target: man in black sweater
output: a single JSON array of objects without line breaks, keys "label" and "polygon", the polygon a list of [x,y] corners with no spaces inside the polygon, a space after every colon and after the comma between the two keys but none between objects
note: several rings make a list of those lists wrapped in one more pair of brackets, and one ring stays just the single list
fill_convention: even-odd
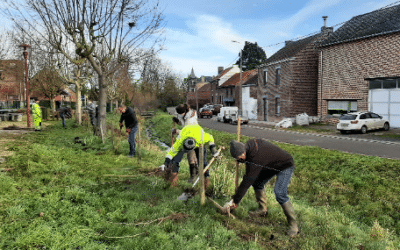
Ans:
[{"label": "man in black sweater", "polygon": [[283,209],[288,221],[289,227],[288,235],[292,237],[296,236],[299,232],[297,224],[297,221],[293,207],[287,195],[287,188],[289,184],[295,167],[293,158],[289,153],[264,139],[253,139],[244,144],[233,140],[230,144],[230,150],[232,157],[238,161],[246,164],[246,171],[242,181],[231,201],[224,205],[224,212],[227,213],[231,210],[235,209],[238,205],[250,186],[253,186],[259,208],[257,211],[248,213],[253,217],[268,216],[267,203],[267,198],[264,189],[265,184],[276,175],[277,177],[274,190],[276,199]]},{"label": "man in black sweater", "polygon": [[135,138],[136,134],[137,133],[139,128],[138,124],[138,120],[137,120],[135,111],[130,107],[126,107],[126,106],[122,104],[119,108],[120,114],[121,112],[121,117],[119,123],[121,129],[123,125],[123,121],[125,121],[126,132],[129,134],[128,137],[129,144],[130,148],[130,151],[128,157],[134,157],[136,148]]}]

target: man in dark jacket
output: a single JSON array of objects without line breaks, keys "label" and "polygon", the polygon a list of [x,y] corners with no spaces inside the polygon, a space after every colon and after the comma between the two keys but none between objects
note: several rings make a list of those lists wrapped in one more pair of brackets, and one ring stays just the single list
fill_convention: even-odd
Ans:
[{"label": "man in dark jacket", "polygon": [[126,107],[125,105],[121,105],[119,108],[120,114],[121,112],[121,117],[119,123],[121,129],[123,125],[123,121],[125,121],[126,132],[129,134],[128,137],[129,144],[130,148],[130,151],[128,157],[134,157],[136,148],[135,138],[136,134],[137,133],[139,128],[138,124],[138,120],[137,120],[135,111],[130,107]]},{"label": "man in dark jacket", "polygon": [[224,212],[227,213],[231,210],[236,208],[247,191],[250,186],[253,186],[255,193],[257,202],[260,208],[254,212],[249,212],[252,217],[262,216],[267,216],[268,212],[267,207],[267,198],[264,189],[265,184],[276,175],[277,177],[274,190],[276,199],[283,209],[288,221],[289,227],[288,235],[292,237],[296,236],[299,232],[296,218],[293,207],[287,195],[287,188],[290,182],[294,169],[294,160],[290,154],[277,146],[264,139],[253,139],[244,144],[233,140],[230,144],[230,150],[232,157],[238,161],[246,164],[246,172],[241,183],[231,201],[224,205]]}]

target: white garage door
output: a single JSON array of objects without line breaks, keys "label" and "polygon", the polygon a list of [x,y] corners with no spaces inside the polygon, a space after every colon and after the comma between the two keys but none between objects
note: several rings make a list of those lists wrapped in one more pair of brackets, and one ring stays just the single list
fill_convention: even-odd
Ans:
[{"label": "white garage door", "polygon": [[391,128],[392,127],[400,128],[400,89],[369,89],[369,110],[380,115],[385,119],[389,120]]}]

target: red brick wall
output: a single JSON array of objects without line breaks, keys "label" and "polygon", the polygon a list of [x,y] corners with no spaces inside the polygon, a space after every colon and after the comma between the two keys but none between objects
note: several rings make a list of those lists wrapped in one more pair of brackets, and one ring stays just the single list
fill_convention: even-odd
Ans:
[{"label": "red brick wall", "polygon": [[[315,48],[314,43],[317,42],[317,38],[303,49],[296,53],[292,59],[279,64],[275,64],[267,67],[268,71],[268,82],[266,86],[264,84],[264,68],[259,68],[258,77],[258,119],[264,121],[264,115],[263,98],[267,96],[268,102],[268,121],[276,122],[286,118],[292,118],[301,113],[306,113],[311,116],[317,115],[317,102],[318,98],[317,94],[318,78],[318,52]],[[276,78],[276,72],[275,70],[277,66],[281,66],[281,74],[280,85],[276,86],[275,82]],[[280,95],[280,115],[276,115],[276,103],[275,96]]]},{"label": "red brick wall", "polygon": [[[264,120],[264,115],[263,98],[267,96],[268,102],[268,121],[274,121],[272,122],[280,121],[281,119],[290,115],[290,110],[293,104],[291,98],[290,88],[292,80],[291,76],[292,72],[292,68],[291,61],[288,61],[268,66],[265,68],[260,68],[258,72],[258,91],[257,95],[258,99],[258,108],[257,112],[258,116],[258,120]],[[280,115],[276,115],[275,98],[278,94],[280,97]],[[277,66],[281,66],[280,79],[280,83],[278,86],[275,84],[276,78],[276,72],[275,70]],[[264,69],[268,69],[267,83],[265,86],[264,79]]]},{"label": "red brick wall", "polygon": [[293,69],[292,74],[293,83],[291,86],[290,91],[293,105],[289,112],[289,117],[295,117],[297,114],[306,113],[310,116],[317,116],[317,103],[318,73],[318,53],[312,44],[303,50],[299,52],[296,56],[296,60],[292,64]]},{"label": "red brick wall", "polygon": [[363,111],[368,111],[368,90],[369,92],[368,82],[364,78],[387,77],[400,76],[399,58],[400,52],[400,33],[396,33],[352,42],[329,46],[322,49],[322,57],[320,56],[319,76],[320,75],[318,86],[318,115],[324,120],[327,115],[327,100],[358,100],[358,110]]}]

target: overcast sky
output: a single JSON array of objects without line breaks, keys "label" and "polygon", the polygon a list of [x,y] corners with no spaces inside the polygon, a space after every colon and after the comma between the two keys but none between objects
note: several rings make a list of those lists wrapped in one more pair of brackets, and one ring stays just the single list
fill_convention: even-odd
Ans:
[{"label": "overcast sky", "polygon": [[[334,26],[344,22],[357,15],[364,14],[393,3],[400,4],[400,1],[392,0],[213,0],[160,0],[161,6],[164,11],[166,26],[165,24],[166,34],[165,49],[160,55],[163,61],[168,62],[179,75],[186,77],[193,67],[196,76],[215,76],[217,72],[217,67],[222,65],[225,69],[236,62],[240,50],[243,46],[245,41],[257,42],[259,46],[263,47],[268,57],[281,48],[286,40],[294,40],[319,31],[323,25],[322,16],[328,16],[327,26]],[[0,17],[0,27],[7,27],[11,23]],[[0,9],[2,6],[4,0],[0,0]],[[241,42],[233,44],[232,40]]]},{"label": "overcast sky", "polygon": [[[165,7],[166,33],[165,51],[160,54],[162,59],[169,62],[175,70],[184,76],[188,75],[193,67],[195,73],[198,77],[202,75],[211,76],[217,75],[217,66],[228,67],[235,63],[239,52],[245,41],[257,42],[259,46],[263,47],[268,57],[281,48],[282,44],[274,46],[270,45],[284,42],[286,40],[292,40],[319,31],[323,25],[322,16],[328,16],[327,26],[333,26],[344,22],[355,16],[367,13],[377,9],[399,1],[389,0],[265,0],[220,0],[216,1],[206,0],[166,0],[161,4]],[[243,44],[233,43],[232,40],[238,41]]]}]

